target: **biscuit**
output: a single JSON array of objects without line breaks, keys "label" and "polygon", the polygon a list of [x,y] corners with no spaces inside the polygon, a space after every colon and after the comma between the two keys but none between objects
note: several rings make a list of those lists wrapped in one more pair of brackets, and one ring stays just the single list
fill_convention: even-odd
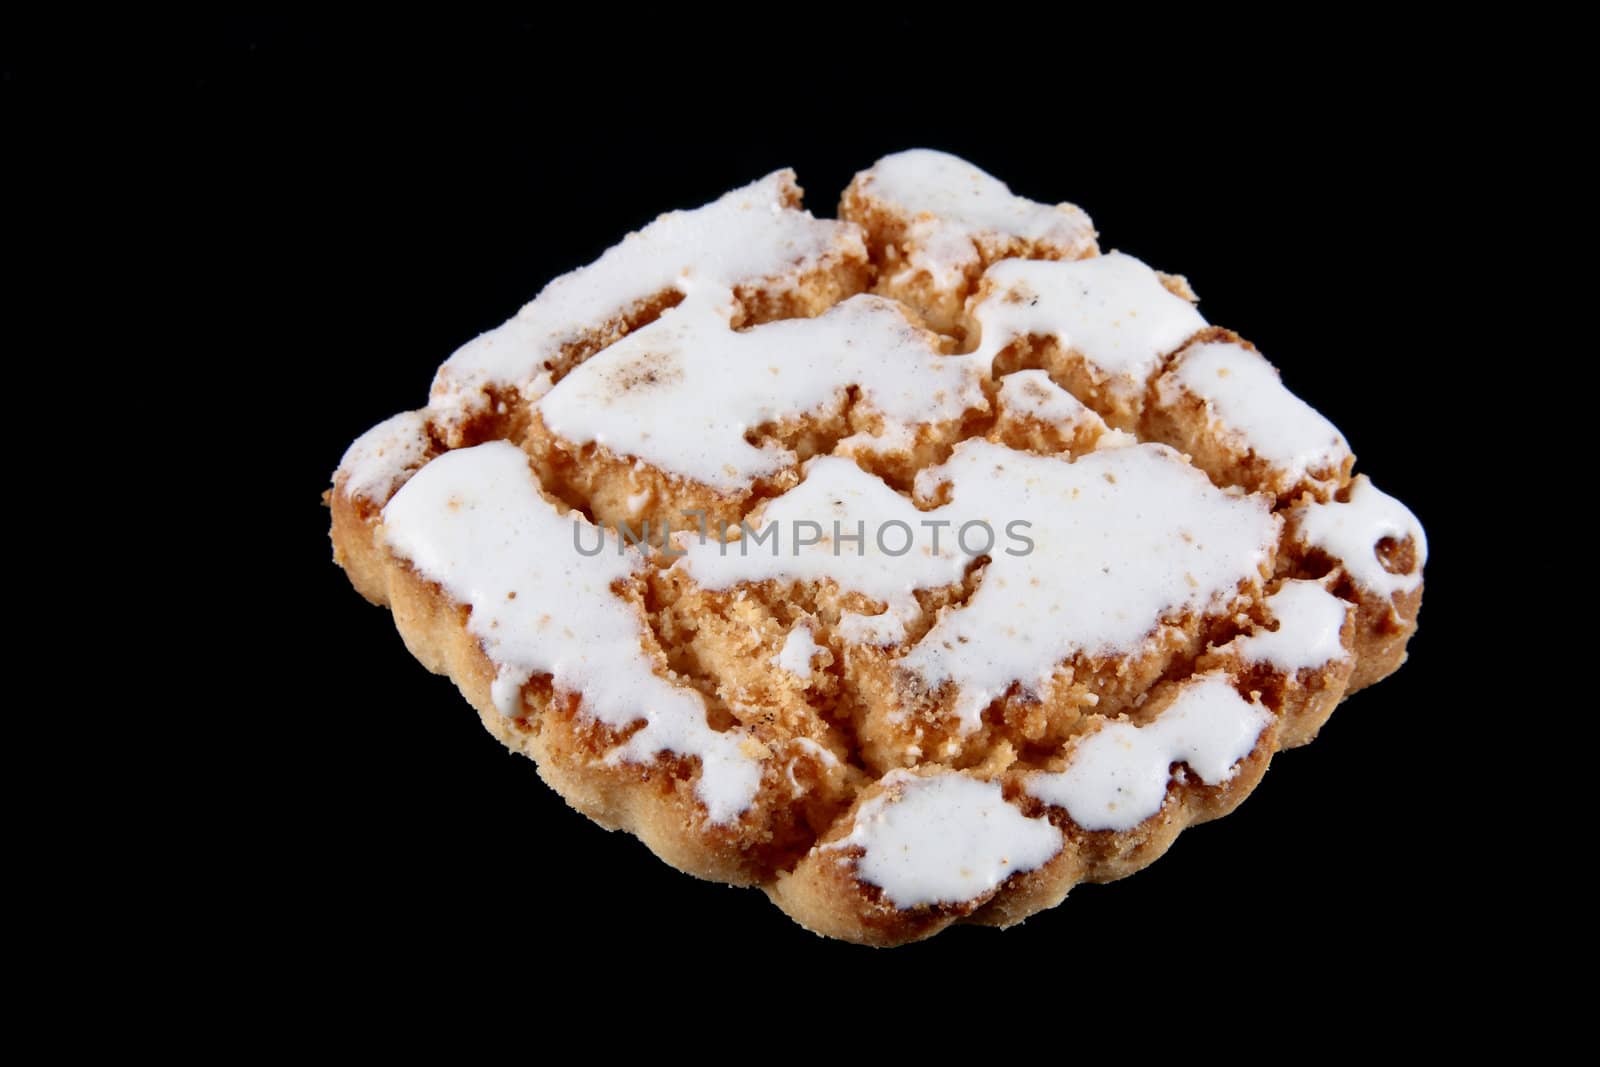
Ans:
[{"label": "biscuit", "polygon": [[758,888],[810,930],[870,945],[900,945],[962,922],[1007,926],[1060,902],[1075,883],[1117,879],[1155,860],[1186,826],[1228,813],[1256,786],[1275,751],[1310,742],[1345,696],[1397,669],[1418,620],[1427,543],[1415,516],[1360,475],[1345,441],[1244,338],[1204,321],[1188,283],[1119,252],[1100,254],[1088,218],[1071,205],[1036,205],[954,156],[917,150],[881,160],[850,183],[836,222],[805,213],[791,172],[779,172],[696,210],[670,213],[550,286],[508,323],[461,348],[439,370],[428,407],[383,421],[349,447],[328,491],[335,558],[362,596],[389,608],[409,650],[429,669],[450,675],[492,734],[535,760],[542,778],[601,826],[630,831],[674,867],[704,878]]}]

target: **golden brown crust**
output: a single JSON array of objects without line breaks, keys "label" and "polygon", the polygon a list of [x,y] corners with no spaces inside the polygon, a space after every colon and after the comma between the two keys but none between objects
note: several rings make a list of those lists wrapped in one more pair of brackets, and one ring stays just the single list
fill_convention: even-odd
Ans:
[{"label": "golden brown crust", "polygon": [[331,513],[330,537],[333,547],[335,562],[343,568],[352,585],[367,600],[379,606],[388,606],[387,578],[379,558],[372,549],[373,532],[376,522],[376,510],[371,502],[353,498],[340,486],[323,494]]}]

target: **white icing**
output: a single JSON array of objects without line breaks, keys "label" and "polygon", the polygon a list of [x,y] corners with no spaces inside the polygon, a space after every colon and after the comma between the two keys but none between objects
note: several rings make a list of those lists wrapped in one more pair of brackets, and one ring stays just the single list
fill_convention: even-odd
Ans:
[{"label": "white icing", "polygon": [[[956,583],[984,544],[983,531],[974,529],[966,552],[958,533],[967,522],[986,522],[995,537],[987,569],[972,599],[946,612],[900,662],[930,686],[953,681],[958,689],[955,707],[966,729],[977,727],[983,709],[1015,682],[1040,690],[1060,663],[1076,653],[1099,655],[1134,652],[1145,644],[1166,617],[1221,608],[1243,580],[1259,575],[1276,545],[1279,524],[1262,497],[1228,495],[1166,446],[1143,443],[1094,453],[1077,460],[1026,454],[977,439],[959,444],[948,463],[918,475],[917,495],[928,499],[942,483],[950,483],[950,503],[923,513],[878,479],[837,458],[813,459],[800,486],[768,503],[761,517],[785,538],[796,519],[817,521],[829,531],[825,542],[793,552],[789,541],[741,555],[737,545],[693,544],[679,563],[703,586],[716,589],[769,579],[832,582],[887,605],[880,616],[845,615],[839,633],[852,643],[893,644],[904,638],[904,622],[918,612],[914,590]],[[909,553],[895,557],[881,551],[873,532],[898,520],[916,533]],[[852,532],[860,521],[867,532],[865,555],[831,549],[833,522]],[[1010,523],[1021,520],[1034,546],[1030,552],[1010,535]],[[943,523],[937,553],[928,523]],[[886,541],[895,550],[906,542],[898,535]]]},{"label": "white icing", "polygon": [[1099,417],[1069,392],[1052,381],[1046,371],[1036,369],[1019,371],[1000,378],[999,405],[1004,412],[1020,416],[1025,416],[1065,428],[1072,428],[1087,422],[1105,428]]},{"label": "white icing", "polygon": [[[646,627],[636,607],[612,591],[613,584],[634,574],[644,563],[636,550],[618,553],[610,543],[598,556],[582,557],[574,546],[574,523],[585,522],[577,513],[559,513],[539,492],[523,452],[506,442],[495,442],[444,454],[427,465],[398,492],[384,510],[382,535],[390,550],[471,610],[467,626],[497,670],[492,697],[502,715],[514,716],[522,711],[522,688],[535,674],[549,674],[557,690],[580,694],[582,713],[620,730],[643,720],[645,725],[607,755],[607,762],[648,762],[662,751],[699,758],[702,770],[695,790],[714,822],[729,822],[747,808],[759,786],[761,767],[741,749],[742,734],[711,730],[700,695],[657,674],[641,642]],[[593,545],[594,531],[588,529],[582,543]]]},{"label": "white icing", "polygon": [[880,440],[860,435],[849,440],[855,450],[903,447],[920,423],[958,419],[965,410],[985,407],[978,370],[967,361],[939,355],[929,334],[911,326],[897,304],[875,296],[856,296],[816,318],[784,320],[737,332],[730,328],[731,294],[696,291],[685,303],[583,363],[537,404],[545,423],[554,434],[577,443],[599,442],[618,454],[635,455],[661,469],[725,491],[737,491],[796,462],[793,453],[778,446],[756,447],[745,441],[745,432],[767,423],[842,406],[848,386],[860,387],[859,414],[881,414],[887,431]]},{"label": "white icing", "polygon": [[1346,603],[1328,591],[1320,582],[1305,580],[1288,580],[1264,602],[1268,614],[1278,625],[1276,630],[1259,629],[1253,634],[1237,638],[1229,644],[1245,663],[1263,663],[1291,676],[1302,669],[1318,668],[1328,663],[1347,658],[1349,654],[1341,642],[1340,635],[1348,609]]},{"label": "white icing", "polygon": [[830,750],[810,738],[798,737],[793,739],[793,743],[805,751],[815,756],[826,766],[839,766],[839,761]]},{"label": "white icing", "polygon": [[1105,255],[1077,261],[1004,260],[991,266],[985,275],[991,291],[972,308],[981,329],[981,343],[973,356],[985,369],[1010,342],[1028,335],[1058,338],[1061,346],[1077,351],[1098,374],[1123,388],[1141,387],[1166,357],[1207,324],[1192,304],[1168,291],[1156,273],[1140,261],[1117,251]]},{"label": "white icing", "polygon": [[[767,503],[750,527],[758,532],[770,530],[760,547],[750,540],[724,545],[712,540],[692,542],[683,534],[685,556],[674,566],[686,569],[703,589],[724,590],[741,583],[769,580],[818,582],[831,579],[841,588],[886,604],[889,611],[877,617],[846,613],[840,631],[847,641],[877,644],[898,642],[903,636],[903,620],[917,613],[916,589],[948,585],[961,580],[968,559],[959,551],[951,531],[945,530],[936,553],[919,523],[930,517],[881,480],[841,457],[817,457],[807,462],[801,484]],[[796,530],[806,521],[822,527],[821,539],[816,544],[800,545]],[[835,521],[846,538],[862,533],[861,542],[833,538]],[[883,550],[898,551],[910,541],[910,549],[898,557]],[[904,524],[911,536],[904,536],[895,524]]]},{"label": "white icing", "polygon": [[1042,693],[1054,669],[1069,656],[1129,654],[1143,648],[1165,619],[1223,609],[1243,581],[1257,577],[1273,555],[1280,525],[1261,496],[1227,495],[1165,445],[1139,444],[1090,453],[1071,463],[1057,456],[1034,456],[973,439],[960,445],[945,465],[918,474],[917,494],[927,497],[943,481],[951,484],[951,504],[934,512],[957,523],[984,518],[1000,532],[1013,520],[1029,520],[1033,551],[1019,556],[997,548],[975,594],[963,605],[945,612],[901,662],[933,687],[949,680],[959,686],[955,709],[967,730],[977,727],[983,709],[1016,682]]},{"label": "white icing", "polygon": [[1206,784],[1216,786],[1232,778],[1238,762],[1250,754],[1272,715],[1258,703],[1242,700],[1222,671],[1189,678],[1172,704],[1145,727],[1122,721],[1109,721],[1074,746],[1064,771],[1031,775],[1024,784],[1027,793],[1048,804],[1065,809],[1077,825],[1089,831],[1127,831],[1158,812],[1164,800],[1173,763],[1183,762]]},{"label": "white icing", "polygon": [[822,650],[823,646],[817,645],[808,626],[801,624],[794,627],[789,633],[782,648],[778,654],[770,658],[769,662],[788,672],[803,681],[809,680],[812,674],[812,659],[816,653]]},{"label": "white icing", "polygon": [[364,499],[383,504],[417,467],[426,462],[430,444],[424,411],[400,413],[374,426],[355,440],[345,452],[335,473],[335,482],[342,480],[344,492],[353,499]]},{"label": "white icing", "polygon": [[1060,851],[1063,837],[1047,820],[1027,817],[1004,800],[1000,783],[981,781],[956,772],[921,778],[899,769],[882,778],[887,791],[861,805],[849,836],[821,847],[822,851],[857,846],[863,851],[854,863],[857,877],[881,888],[886,899],[898,908],[971,901],[992,892],[1011,875],[1041,867]]},{"label": "white icing", "polygon": [[696,210],[669,212],[613,247],[592,263],[553,280],[512,319],[463,346],[440,367],[432,389],[432,404],[446,420],[482,408],[487,387],[514,387],[531,400],[549,387],[543,364],[559,356],[564,348],[657,295],[697,284],[730,288],[757,282],[778,288],[836,258],[866,258],[859,230],[851,224],[815,219],[808,212],[787,206],[795,191],[792,171],[778,171]]},{"label": "white icing", "polygon": [[1141,443],[1139,439],[1135,434],[1115,429],[1108,429],[1102,433],[1095,443],[1095,448],[1099,450],[1126,447]]},{"label": "white icing", "polygon": [[[904,641],[907,633],[901,611],[892,610],[876,615],[866,615],[858,613],[843,613],[837,631],[842,639],[848,643],[869,646],[894,646]],[[910,605],[903,605],[908,611]]]},{"label": "white icing", "polygon": [[1290,485],[1317,471],[1324,478],[1336,473],[1350,452],[1335,425],[1284,386],[1275,367],[1260,354],[1235,343],[1211,342],[1185,348],[1172,375],[1161,378],[1157,396],[1166,404],[1177,404],[1178,386],[1206,401],[1224,433],[1236,435],[1255,454],[1287,474]]},{"label": "white icing", "polygon": [[1094,228],[1085,212],[1071,204],[1045,205],[1014,195],[1004,183],[964,160],[942,152],[920,149],[888,155],[857,177],[862,194],[883,201],[912,219],[906,242],[911,251],[906,271],[927,270],[939,286],[946,287],[960,282],[966,270],[981,262],[974,238],[1017,237],[1069,258],[1094,252]]},{"label": "white icing", "polygon": [[[1420,584],[1427,553],[1426,537],[1419,521],[1401,502],[1377,489],[1364,474],[1353,479],[1348,502],[1315,503],[1295,509],[1299,540],[1328,552],[1362,588],[1386,597],[1415,590]],[[1414,541],[1415,565],[1409,574],[1394,574],[1385,569],[1377,553],[1377,544],[1388,537],[1403,542],[1408,536]]]}]

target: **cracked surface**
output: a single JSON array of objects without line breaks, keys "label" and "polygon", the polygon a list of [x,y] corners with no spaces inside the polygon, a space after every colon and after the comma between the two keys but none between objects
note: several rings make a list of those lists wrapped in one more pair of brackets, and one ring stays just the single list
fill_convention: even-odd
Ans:
[{"label": "cracked surface", "polygon": [[1235,333],[1205,324],[1187,283],[1118,253],[1102,256],[1081,210],[1026,202],[963,160],[916,151],[881,160],[846,190],[838,222],[810,218],[788,171],[754,183],[694,212],[674,212],[552,286],[508,324],[464,347],[439,370],[430,407],[385,420],[350,447],[329,490],[335,558],[364,597],[389,607],[412,654],[454,679],[492,734],[536,760],[542,777],[596,822],[635,833],[670,864],[702,877],[760,887],[793,918],[828,936],[887,946],[928,936],[959,920],[1006,926],[1058,902],[1076,882],[1117,879],[1157,858],[1185,826],[1227,813],[1251,791],[1275,751],[1310,741],[1344,696],[1399,667],[1420,606],[1426,540],[1413,515],[1362,477],[1338,431],[1282,386],[1269,362]]}]

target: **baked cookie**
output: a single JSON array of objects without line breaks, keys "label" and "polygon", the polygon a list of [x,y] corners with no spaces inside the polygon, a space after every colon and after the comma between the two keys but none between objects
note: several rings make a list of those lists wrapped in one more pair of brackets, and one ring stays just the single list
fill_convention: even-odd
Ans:
[{"label": "baked cookie", "polygon": [[926,937],[957,921],[1007,926],[1060,901],[1075,883],[1116,879],[1156,859],[1185,826],[1227,813],[1255,787],[1275,751],[1310,741],[1345,695],[1397,669],[1419,613],[1427,541],[1413,514],[1358,475],[1347,443],[1245,339],[1204,321],[1188,283],[1119,252],[1100,253],[1082,211],[1023,200],[966,161],[917,150],[884,158],[850,183],[836,222],[805,213],[791,172],[779,172],[696,210],[670,213],[547,288],[508,323],[463,347],[440,367],[428,407],[383,421],[349,447],[328,491],[335,557],[363,596],[390,609],[407,647],[429,669],[450,675],[493,735],[534,759],[544,780],[597,823],[634,833],[667,862],[697,876],[759,888],[814,932],[886,946]]}]

